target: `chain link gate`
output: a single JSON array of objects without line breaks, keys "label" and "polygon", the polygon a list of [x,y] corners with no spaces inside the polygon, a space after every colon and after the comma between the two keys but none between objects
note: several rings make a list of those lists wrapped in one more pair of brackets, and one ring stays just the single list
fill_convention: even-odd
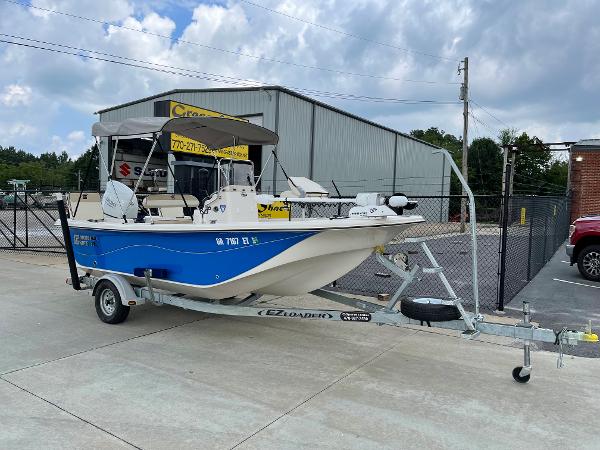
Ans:
[{"label": "chain link gate", "polygon": [[54,225],[58,218],[58,212],[56,208],[56,199],[54,195],[55,191],[14,190],[1,200],[0,211],[0,250],[19,250],[58,253],[65,253],[63,239],[59,228]]}]

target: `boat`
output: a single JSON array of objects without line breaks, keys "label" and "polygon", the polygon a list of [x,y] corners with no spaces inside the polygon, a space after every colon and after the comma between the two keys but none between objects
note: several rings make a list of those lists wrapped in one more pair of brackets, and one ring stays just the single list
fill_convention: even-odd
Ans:
[{"label": "boat", "polygon": [[[100,203],[101,215],[90,218],[80,215],[86,209],[84,194],[70,196],[71,217],[67,221],[74,259],[78,268],[90,276],[100,277],[109,274],[118,274],[134,286],[145,286],[151,276],[153,288],[204,299],[224,299],[247,294],[296,295],[307,293],[333,282],[359,265],[377,249],[413,225],[425,221],[421,216],[404,214],[404,210],[416,206],[402,195],[387,196],[376,193],[360,193],[350,201],[354,204],[347,216],[263,220],[258,217],[257,204],[281,201],[288,203],[337,203],[351,200],[329,198],[326,191],[313,181],[300,177],[286,177],[291,188],[282,196],[257,194],[252,161],[214,158],[218,189],[204,200],[182,193],[137,195],[141,176],[132,188],[109,177]],[[267,129],[244,121],[215,117],[195,117],[167,118],[152,117],[125,120],[121,122],[99,122],[93,125],[92,132],[96,139],[135,136],[151,136],[153,143],[142,170],[144,174],[153,152],[162,150],[159,137],[165,133],[175,133],[203,143],[211,150],[233,145],[277,145],[278,135]],[[107,173],[112,174],[114,158],[110,166],[101,158]]]}]

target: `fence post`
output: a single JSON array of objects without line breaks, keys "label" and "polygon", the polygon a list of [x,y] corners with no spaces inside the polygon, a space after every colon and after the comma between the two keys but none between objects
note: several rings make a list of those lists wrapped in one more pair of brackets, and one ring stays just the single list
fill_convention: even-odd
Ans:
[{"label": "fence post", "polygon": [[18,185],[14,184],[13,199],[13,248],[17,247],[16,243],[17,235],[16,236],[17,230],[17,186]]},{"label": "fence post", "polygon": [[547,237],[548,231],[548,217],[546,213],[544,216],[544,239],[543,258],[543,264],[547,263],[546,262],[546,253],[547,241],[548,235]]},{"label": "fence post", "polygon": [[29,247],[28,242],[28,216],[29,206],[27,196],[27,191],[25,191],[24,194],[25,206],[24,204],[25,212],[25,247],[27,248]]},{"label": "fence post", "polygon": [[529,217],[530,217],[529,222],[530,220],[529,227],[528,251],[527,279],[527,281],[531,281],[531,260],[532,252],[533,230],[533,226],[535,215],[535,200],[530,203],[531,207],[529,208],[531,209]]},{"label": "fence post", "polygon": [[498,301],[498,310],[503,312],[504,308],[505,283],[506,271],[506,255],[507,239],[508,217],[510,190],[510,183],[512,166],[509,160],[506,165],[505,172],[506,173],[503,200],[502,227],[501,238],[499,280]]}]

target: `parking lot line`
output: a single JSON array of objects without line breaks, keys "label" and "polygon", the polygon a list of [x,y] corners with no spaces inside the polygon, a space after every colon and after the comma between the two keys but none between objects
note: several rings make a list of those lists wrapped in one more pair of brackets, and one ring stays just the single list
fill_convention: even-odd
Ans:
[{"label": "parking lot line", "polygon": [[572,284],[588,287],[593,288],[600,289],[600,286],[596,286],[582,283],[565,280],[560,279],[556,278],[553,278],[554,281],[562,282]]}]

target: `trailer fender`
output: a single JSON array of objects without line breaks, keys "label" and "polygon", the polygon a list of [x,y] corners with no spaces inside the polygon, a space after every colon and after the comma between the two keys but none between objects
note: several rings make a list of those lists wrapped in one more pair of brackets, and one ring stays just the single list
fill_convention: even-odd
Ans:
[{"label": "trailer fender", "polygon": [[[96,286],[98,286],[100,281],[107,280],[111,282],[117,289],[120,295],[122,304],[130,306],[133,305],[140,305],[145,303],[145,299],[137,296],[134,291],[130,283],[123,277],[117,274],[107,274],[98,279],[95,285],[93,290],[92,295],[96,295]],[[129,302],[136,302],[132,303]]]}]

